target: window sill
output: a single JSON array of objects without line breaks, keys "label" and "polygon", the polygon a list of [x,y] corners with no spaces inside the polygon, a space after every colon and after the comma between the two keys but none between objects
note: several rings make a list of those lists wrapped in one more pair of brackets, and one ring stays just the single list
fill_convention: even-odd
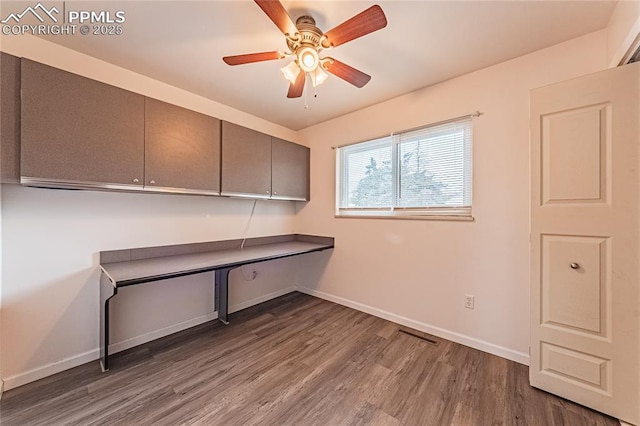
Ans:
[{"label": "window sill", "polygon": [[334,218],[361,219],[378,219],[423,220],[450,221],[464,221],[471,222],[476,220],[472,215],[449,215],[441,214],[437,215],[431,214],[414,215],[404,214],[398,215],[390,214],[386,215],[382,214],[369,214],[355,213],[345,214],[334,214]]}]

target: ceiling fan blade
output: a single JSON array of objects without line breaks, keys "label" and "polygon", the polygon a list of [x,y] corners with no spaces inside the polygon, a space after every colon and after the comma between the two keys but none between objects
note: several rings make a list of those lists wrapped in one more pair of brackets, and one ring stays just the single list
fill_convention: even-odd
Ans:
[{"label": "ceiling fan blade", "polygon": [[335,47],[383,28],[388,24],[384,13],[380,6],[374,5],[325,33],[326,40],[322,43],[325,48],[331,47]]},{"label": "ceiling fan blade", "polygon": [[238,65],[256,62],[275,60],[280,59],[285,57],[281,52],[275,51],[271,52],[264,52],[238,55],[230,56],[223,57],[223,61],[229,65]]},{"label": "ceiling fan blade", "polygon": [[296,79],[295,83],[290,84],[289,89],[287,95],[288,98],[297,98],[301,96],[303,92],[305,84],[305,72],[301,71],[298,75]]},{"label": "ceiling fan blade", "polygon": [[332,58],[327,58],[328,60],[323,66],[326,71],[350,83],[359,88],[361,88],[369,82],[372,77],[350,66]]},{"label": "ceiling fan blade", "polygon": [[288,34],[291,36],[298,32],[297,28],[280,1],[276,0],[254,0],[255,2],[280,30],[284,34]]}]

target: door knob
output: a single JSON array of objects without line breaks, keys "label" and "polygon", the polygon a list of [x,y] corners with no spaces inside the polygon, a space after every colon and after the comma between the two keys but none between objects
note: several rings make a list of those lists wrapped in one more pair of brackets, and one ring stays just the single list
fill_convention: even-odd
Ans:
[{"label": "door knob", "polygon": [[581,266],[577,263],[574,262],[570,264],[570,267],[575,270],[576,269],[577,269]]},{"label": "door knob", "polygon": [[139,181],[139,179],[135,178],[131,181],[133,181],[133,183],[138,183]]},{"label": "door knob", "polygon": [[155,184],[156,183],[155,180],[150,180],[150,184]]}]

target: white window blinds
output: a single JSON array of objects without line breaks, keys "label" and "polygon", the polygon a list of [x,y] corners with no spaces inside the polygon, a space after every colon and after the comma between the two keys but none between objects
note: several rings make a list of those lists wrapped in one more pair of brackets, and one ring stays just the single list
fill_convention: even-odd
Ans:
[{"label": "white window blinds", "polygon": [[393,176],[392,165],[393,157],[392,147],[388,138],[387,138],[354,145],[345,150],[345,179],[346,191],[344,199],[345,207],[364,208],[391,208],[393,204]]},{"label": "white window blinds", "polygon": [[356,144],[337,149],[337,210],[339,215],[419,215],[424,214],[471,215],[472,159],[472,120],[468,117],[445,123],[411,130],[388,137]]}]

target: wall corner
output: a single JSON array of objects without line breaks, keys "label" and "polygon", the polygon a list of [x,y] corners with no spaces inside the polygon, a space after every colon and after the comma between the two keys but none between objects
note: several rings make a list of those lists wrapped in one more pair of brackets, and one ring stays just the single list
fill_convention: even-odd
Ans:
[{"label": "wall corner", "polygon": [[637,49],[640,45],[640,0],[629,0],[618,2],[610,18],[606,28],[607,44],[607,64],[608,68],[613,68],[622,64],[632,49]]}]

